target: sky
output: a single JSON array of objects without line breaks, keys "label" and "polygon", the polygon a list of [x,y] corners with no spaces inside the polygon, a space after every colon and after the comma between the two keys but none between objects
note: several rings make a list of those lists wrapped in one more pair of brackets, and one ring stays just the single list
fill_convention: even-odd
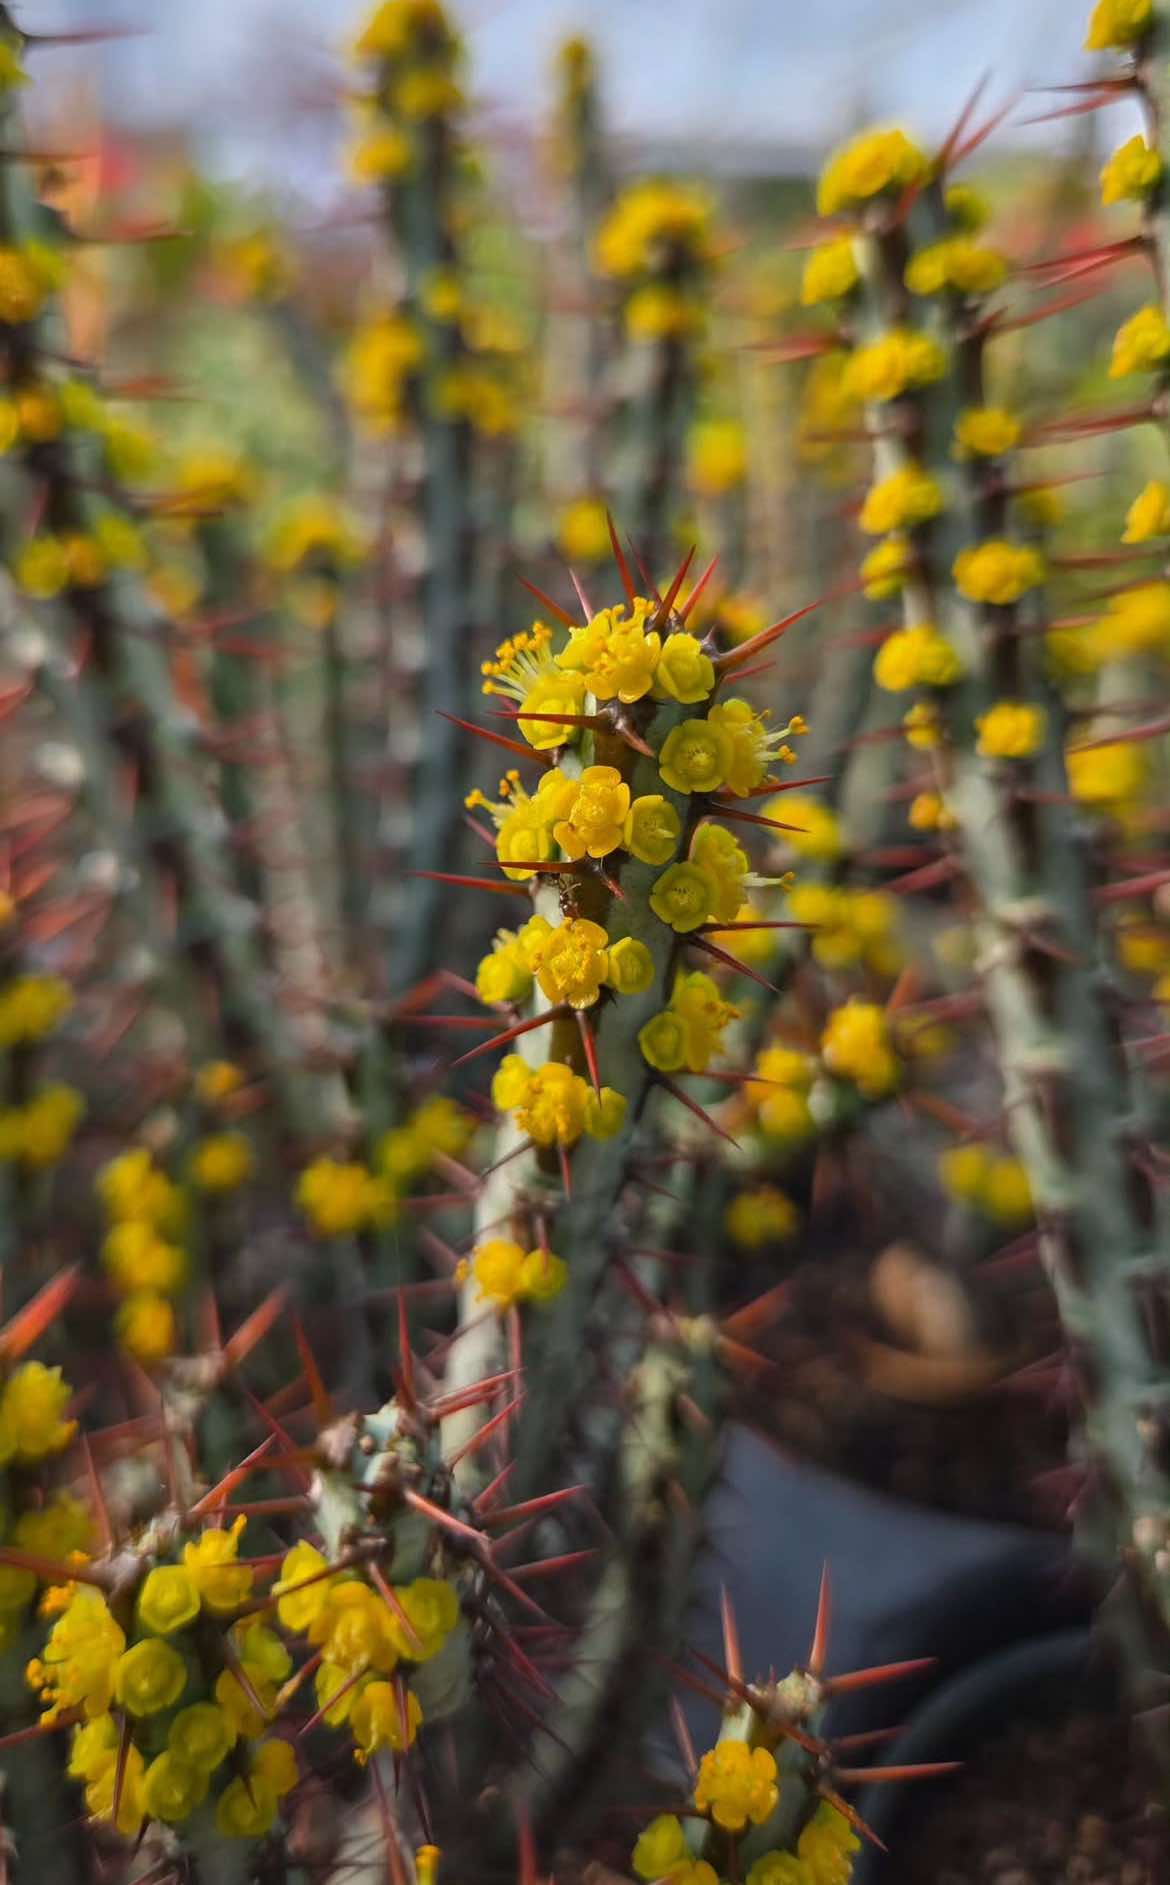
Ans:
[{"label": "sky", "polygon": [[[1080,50],[1087,0],[586,0],[456,0],[454,10],[467,36],[474,93],[507,123],[536,123],[547,108],[549,66],[555,47],[568,31],[586,30],[602,53],[608,116],[615,129],[686,139],[807,145],[818,150],[862,116],[898,117],[925,137],[942,134],[979,76],[990,73],[990,96],[1001,101],[1017,91],[1085,76],[1088,66]],[[102,53],[109,96],[121,108],[148,124],[186,115],[199,125],[212,160],[234,172],[273,162],[268,112],[275,99],[274,71],[291,63],[303,77],[307,111],[324,80],[329,55],[367,11],[367,0],[24,0],[14,11],[30,32],[68,24],[120,22],[140,30]],[[1027,96],[1016,111],[1017,120],[1043,110],[1049,101]]]}]

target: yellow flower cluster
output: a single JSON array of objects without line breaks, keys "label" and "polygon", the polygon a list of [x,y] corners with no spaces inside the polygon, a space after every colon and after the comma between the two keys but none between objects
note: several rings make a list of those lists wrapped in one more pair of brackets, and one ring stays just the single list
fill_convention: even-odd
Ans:
[{"label": "yellow flower cluster", "polygon": [[902,534],[895,533],[876,546],[866,555],[861,564],[861,575],[864,595],[871,600],[884,600],[899,593],[913,565],[913,548]]},{"label": "yellow flower cluster", "polygon": [[210,515],[245,506],[254,500],[258,487],[258,474],[255,466],[240,454],[224,446],[208,444],[185,453],[176,465],[174,487],[183,514],[197,516]]},{"label": "yellow flower cluster", "polygon": [[777,835],[777,841],[797,856],[819,862],[833,862],[843,853],[844,837],[837,814],[821,801],[794,793],[784,793],[767,801],[763,809],[764,815],[791,828]]},{"label": "yellow flower cluster", "polygon": [[1097,0],[1089,21],[1085,42],[1085,50],[1124,50],[1139,41],[1147,30],[1153,18],[1153,0]]},{"label": "yellow flower cluster", "polygon": [[878,1099],[890,1093],[899,1083],[900,1069],[886,1013],[881,1006],[851,996],[846,1002],[831,1013],[821,1036],[821,1053],[824,1064],[835,1075],[853,1082],[867,1098]]},{"label": "yellow flower cluster", "polygon": [[488,1301],[501,1313],[523,1302],[546,1303],[554,1299],[564,1287],[568,1272],[563,1260],[546,1248],[538,1247],[526,1252],[520,1244],[508,1239],[493,1239],[477,1246],[470,1262],[469,1273],[474,1279],[481,1298]]},{"label": "yellow flower cluster", "polygon": [[383,1179],[400,1193],[406,1192],[433,1168],[439,1157],[458,1158],[465,1151],[474,1134],[476,1122],[472,1115],[447,1096],[433,1095],[412,1112],[403,1125],[389,1130],[381,1137],[375,1149],[375,1162]]},{"label": "yellow flower cluster", "polygon": [[809,306],[842,299],[858,285],[860,274],[853,237],[845,235],[814,248],[806,259],[802,273],[801,290],[801,305]]},{"label": "yellow flower cluster", "polygon": [[786,1146],[800,1144],[814,1132],[814,1122],[808,1098],[816,1072],[816,1063],[811,1057],[798,1049],[784,1045],[773,1045],[762,1049],[755,1062],[753,1079],[744,1084],[743,1100],[754,1114],[759,1130],[768,1138]]},{"label": "yellow flower cluster", "polygon": [[1122,542],[1129,544],[1139,544],[1170,534],[1170,485],[1161,480],[1151,480],[1142,488],[1129,507]]},{"label": "yellow flower cluster", "polygon": [[19,247],[0,247],[0,322],[12,326],[23,325],[35,319],[49,297],[62,285],[65,271],[64,260],[56,251],[39,242],[29,242]]},{"label": "yellow flower cluster", "polygon": [[216,260],[231,291],[243,302],[272,303],[287,295],[295,276],[294,258],[272,229],[255,228],[230,236],[215,247]]},{"label": "yellow flower cluster", "polygon": [[562,553],[570,564],[599,562],[609,556],[610,542],[605,503],[600,498],[582,497],[571,502],[561,511],[557,526],[557,540]]},{"label": "yellow flower cluster", "polygon": [[651,1885],[656,1881],[669,1881],[671,1885],[718,1885],[718,1876],[712,1866],[704,1861],[696,1861],[692,1856],[680,1821],[674,1814],[663,1814],[656,1817],[643,1831],[636,1842],[632,1856],[632,1867],[639,1878]]},{"label": "yellow flower cluster", "polygon": [[695,1074],[705,1071],[722,1046],[723,1033],[729,1022],[737,1017],[739,1010],[723,999],[713,979],[701,971],[679,972],[676,976],[669,1005],[650,1019],[639,1031],[638,1040],[644,1059],[656,1070],[666,1073],[685,1070]]},{"label": "yellow flower cluster", "polygon": [[1162,367],[1170,355],[1170,326],[1159,304],[1151,303],[1140,309],[1121,326],[1114,337],[1109,373],[1109,378],[1122,378],[1138,372],[1149,372]]},{"label": "yellow flower cluster", "polygon": [[955,424],[954,456],[959,459],[1000,456],[1014,448],[1018,442],[1022,430],[1019,418],[1002,407],[972,407],[960,412]]},{"label": "yellow flower cluster", "polygon": [[[69,1492],[53,1494],[43,1505],[24,1511],[5,1533],[4,1542],[36,1557],[58,1563],[80,1564],[91,1542],[91,1527],[86,1507]],[[16,1639],[25,1612],[37,1594],[38,1580],[36,1573],[11,1565],[0,1566],[0,1651],[9,1648]]]},{"label": "yellow flower cluster", "polygon": [[954,580],[961,595],[974,602],[995,605],[1009,605],[1044,581],[1046,571],[1043,557],[1034,547],[994,537],[965,549],[956,556],[953,567]]},{"label": "yellow flower cluster", "polygon": [[875,657],[873,671],[875,683],[886,692],[903,692],[916,686],[943,687],[951,685],[960,678],[962,669],[959,657],[952,645],[932,623],[920,623],[895,631],[885,638]]},{"label": "yellow flower cluster", "polygon": [[769,767],[774,763],[795,764],[796,754],[787,742],[808,732],[803,716],[794,715],[783,728],[768,728],[769,711],[759,712],[746,700],[731,697],[712,706],[705,719],[688,719],[671,729],[658,755],[660,777],[667,786],[680,793],[707,793],[723,789],[737,797],[746,797],[768,781]]},{"label": "yellow flower cluster", "polygon": [[971,1142],[949,1148],[941,1154],[938,1164],[941,1181],[950,1195],[976,1207],[1004,1228],[1016,1228],[1031,1221],[1033,1214],[1032,1192],[1026,1171],[1019,1160],[993,1151],[983,1143]]},{"label": "yellow flower cluster", "polygon": [[138,1146],[121,1154],[101,1169],[96,1185],[108,1225],[102,1248],[102,1261],[118,1294],[124,1298],[115,1323],[121,1344],[143,1364],[158,1363],[174,1350],[176,1330],[171,1298],[180,1291],[187,1277],[187,1256],[179,1242],[186,1225],[186,1204],[178,1187],[155,1163],[149,1150]]},{"label": "yellow flower cluster", "polygon": [[712,206],[706,193],[671,182],[648,180],[633,184],[620,194],[598,231],[595,243],[595,263],[601,275],[622,281],[659,271],[680,259],[697,264],[710,259]]},{"label": "yellow flower cluster", "polygon": [[750,1748],[744,1741],[721,1740],[701,1758],[693,1796],[696,1810],[712,1819],[717,1826],[730,1833],[739,1833],[749,1824],[760,1825],[769,1817],[778,1800],[779,1790],[776,1762],[772,1753],[763,1747]]},{"label": "yellow flower cluster", "polygon": [[789,1197],[775,1186],[761,1185],[737,1194],[727,1207],[725,1214],[725,1227],[732,1240],[740,1249],[754,1251],[789,1238],[794,1234],[799,1222],[799,1212]]},{"label": "yellow flower cluster", "polygon": [[348,1237],[371,1228],[393,1223],[397,1215],[398,1202],[393,1186],[361,1162],[337,1160],[327,1155],[314,1160],[300,1175],[295,1190],[296,1202],[316,1235],[322,1238]]},{"label": "yellow flower cluster", "polygon": [[73,1393],[58,1367],[50,1368],[36,1360],[22,1364],[7,1377],[0,1392],[0,1465],[31,1463],[58,1452],[68,1445],[76,1430],[77,1422],[62,1418]]},{"label": "yellow flower cluster", "polygon": [[958,820],[945,801],[937,792],[923,790],[915,795],[908,809],[908,821],[912,829],[924,832],[953,830]]},{"label": "yellow flower cluster", "polygon": [[410,389],[425,357],[422,333],[406,315],[390,312],[372,317],[358,326],[349,344],[344,361],[344,384],[355,413],[370,432],[385,435],[399,429],[405,416]]},{"label": "yellow flower cluster", "polygon": [[861,1845],[845,1816],[828,1802],[821,1802],[798,1836],[796,1854],[772,1851],[755,1861],[747,1872],[745,1885],[847,1885],[852,1874],[853,1855]]},{"label": "yellow flower cluster", "polygon": [[879,890],[857,890],[815,883],[797,884],[788,892],[787,909],[793,921],[810,926],[812,955],[825,967],[839,969],[860,963],[877,974],[892,976],[901,968],[902,955],[897,943],[898,900]]},{"label": "yellow flower cluster", "polygon": [[65,1155],[85,1108],[83,1097],[75,1087],[55,1082],[42,1088],[22,1105],[0,1110],[0,1163],[9,1162],[19,1163],[30,1169],[43,1169],[58,1163]]},{"label": "yellow flower cluster", "polygon": [[17,976],[0,991],[0,1048],[9,1048],[38,1042],[51,1034],[73,1005],[73,994],[68,984],[56,976],[29,975]]},{"label": "yellow flower cluster", "polygon": [[499,931],[493,951],[478,964],[476,987],[484,1001],[522,1001],[530,994],[534,976],[548,1000],[581,1009],[594,1005],[604,986],[626,995],[638,994],[650,985],[655,970],[648,948],[636,938],[624,937],[612,945],[605,928],[584,918],[568,917],[556,929],[541,915],[533,916],[519,932]]},{"label": "yellow flower cluster", "polygon": [[623,605],[601,611],[584,626],[572,629],[567,645],[554,657],[559,668],[581,676],[588,692],[600,701],[616,700],[629,705],[651,694],[657,699],[693,704],[706,700],[714,686],[714,668],[697,637],[682,630],[663,637],[647,623],[657,616],[658,604],[637,597],[628,609]]},{"label": "yellow flower cluster", "polygon": [[687,933],[712,918],[724,923],[734,921],[743,899],[743,889],[749,881],[749,862],[746,852],[725,828],[708,822],[699,825],[693,835],[687,859],[672,865],[655,881],[649,896],[650,907],[656,916],[678,934]]},{"label": "yellow flower cluster", "polygon": [[506,1055],[493,1079],[491,1091],[493,1104],[502,1112],[512,1112],[517,1125],[537,1145],[570,1148],[585,1134],[598,1139],[608,1139],[621,1130],[627,1105],[623,1096],[606,1086],[597,1095],[588,1081],[561,1062],[552,1061],[533,1069],[519,1055]]},{"label": "yellow flower cluster", "polygon": [[904,277],[906,286],[911,293],[922,296],[936,295],[948,289],[965,296],[982,296],[992,293],[1001,286],[1007,275],[1007,262],[998,250],[974,240],[970,235],[962,234],[949,237],[917,252],[907,264]]},{"label": "yellow flower cluster", "polygon": [[203,1106],[214,1109],[233,1097],[245,1083],[245,1075],[242,1069],[234,1063],[224,1060],[218,1060],[205,1063],[197,1070],[194,1080],[195,1095]]},{"label": "yellow flower cluster", "polygon": [[233,1131],[209,1135],[197,1143],[192,1152],[189,1165],[190,1180],[196,1189],[211,1194],[224,1194],[237,1189],[253,1174],[255,1160],[251,1144],[243,1133]]},{"label": "yellow flower cluster", "polygon": [[360,561],[365,548],[362,536],[336,500],[313,494],[290,502],[283,509],[269,532],[263,553],[266,564],[280,574],[290,574],[308,564],[331,569],[347,567]]},{"label": "yellow flower cluster", "polygon": [[899,192],[926,179],[930,171],[929,158],[898,128],[867,130],[830,157],[818,181],[817,210],[823,216],[833,215],[845,209],[863,204],[884,193]]},{"label": "yellow flower cluster", "polygon": [[1041,748],[1045,736],[1046,718],[1043,708],[1018,700],[1001,700],[976,719],[977,751],[982,757],[1014,759],[1029,757]]},{"label": "yellow flower cluster", "polygon": [[906,391],[940,380],[946,371],[946,355],[940,343],[932,336],[904,327],[897,327],[875,340],[860,347],[850,355],[843,376],[843,391],[850,397],[862,402],[885,403],[901,397]]},{"label": "yellow flower cluster", "polygon": [[1135,134],[1113,153],[1101,171],[1101,200],[1105,206],[1128,200],[1142,201],[1160,182],[1163,167],[1160,155],[1140,134]]},{"label": "yellow flower cluster", "polygon": [[864,501],[859,518],[860,529],[869,535],[883,535],[922,523],[939,514],[943,508],[944,494],[938,480],[917,464],[911,463],[871,486]]},{"label": "yellow flower cluster", "polygon": [[1140,797],[1147,780],[1148,772],[1143,748],[1134,742],[1118,741],[1101,746],[1070,750],[1066,756],[1069,787],[1078,802],[1097,811],[1118,814],[1130,808]]}]

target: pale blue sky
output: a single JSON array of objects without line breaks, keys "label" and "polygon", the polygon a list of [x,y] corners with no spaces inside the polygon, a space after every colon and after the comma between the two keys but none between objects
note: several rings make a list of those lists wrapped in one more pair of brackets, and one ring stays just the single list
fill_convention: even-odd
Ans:
[{"label": "pale blue sky", "polygon": [[[548,67],[555,46],[567,31],[585,29],[604,55],[608,112],[615,128],[686,136],[824,144],[860,114],[897,115],[929,135],[943,131],[979,74],[989,70],[997,99],[1022,86],[1082,78],[1089,69],[1079,49],[1089,0],[464,0],[454,7],[468,37],[475,91],[513,120],[531,123],[546,108]],[[368,10],[363,0],[26,0],[18,15],[29,29],[95,18],[139,23],[145,34],[104,54],[117,101],[149,119],[190,114],[231,169],[272,162],[271,126],[282,92],[273,73],[294,66],[310,92],[327,54]],[[1029,100],[1016,115],[1043,109],[1043,100]]]}]

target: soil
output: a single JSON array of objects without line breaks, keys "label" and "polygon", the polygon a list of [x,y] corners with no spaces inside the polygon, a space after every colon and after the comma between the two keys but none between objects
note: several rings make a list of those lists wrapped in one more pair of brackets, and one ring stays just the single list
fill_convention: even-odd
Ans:
[{"label": "soil", "polygon": [[[1071,1489],[1065,1469],[1068,1427],[1056,1377],[1034,1363],[1057,1347],[1056,1325],[1041,1291],[1030,1292],[1025,1305],[979,1305],[990,1334],[986,1345],[966,1354],[928,1355],[909,1349],[874,1307],[873,1262],[831,1253],[798,1267],[782,1310],[770,1326],[744,1338],[773,1365],[754,1380],[745,1380],[743,1417],[788,1453],[893,1496],[975,1518],[1062,1527]],[[1027,1331],[1028,1351],[1010,1353],[1022,1330]]]},{"label": "soil", "polygon": [[954,1781],[912,1820],[912,1837],[901,1839],[896,1868],[899,1885],[1165,1885],[1170,1875],[1170,1822],[1155,1804],[1156,1789],[1146,1763],[1135,1748],[1129,1724],[1110,1715],[1081,1714],[1059,1723],[1008,1729],[1001,1738],[977,1751]]}]

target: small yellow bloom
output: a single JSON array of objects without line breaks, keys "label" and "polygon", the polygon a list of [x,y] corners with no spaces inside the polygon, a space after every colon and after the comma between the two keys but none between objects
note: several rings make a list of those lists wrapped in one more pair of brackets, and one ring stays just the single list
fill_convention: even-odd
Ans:
[{"label": "small yellow bloom", "polygon": [[227,1132],[206,1137],[196,1146],[192,1154],[189,1168],[191,1181],[200,1190],[214,1194],[222,1194],[239,1188],[252,1174],[254,1167],[254,1156],[250,1142],[241,1132]]},{"label": "small yellow bloom", "polygon": [[950,289],[963,295],[980,296],[994,292],[1006,279],[1007,267],[1005,259],[997,250],[976,241],[969,235],[960,234],[945,239],[921,250],[912,257],[904,272],[905,284],[912,294],[928,296]]},{"label": "small yellow bloom", "polygon": [[792,1201],[775,1186],[765,1185],[739,1193],[729,1204],[725,1213],[725,1226],[733,1242],[743,1250],[757,1250],[792,1237],[797,1227],[800,1215]]},{"label": "small yellow bloom", "polygon": [[927,832],[953,829],[957,821],[942,798],[935,792],[925,791],[917,794],[911,803],[908,814],[908,821],[912,829]]},{"label": "small yellow bloom", "polygon": [[1015,1228],[1031,1221],[1034,1213],[1033,1198],[1027,1170],[1018,1159],[997,1155],[989,1161],[981,1192],[981,1201],[989,1216],[1005,1228]]},{"label": "small yellow bloom", "polygon": [[941,743],[941,725],[937,709],[931,702],[921,701],[914,704],[903,717],[903,731],[908,744],[916,750],[932,750]]},{"label": "small yellow bloom", "polygon": [[675,852],[681,833],[681,820],[674,806],[662,794],[644,794],[632,800],[623,827],[623,845],[640,862],[656,866],[664,865]]},{"label": "small yellow bloom", "polygon": [[498,1309],[505,1310],[514,1306],[522,1294],[521,1273],[525,1254],[520,1244],[508,1239],[492,1239],[478,1246],[471,1260],[471,1271],[482,1299],[489,1301]]},{"label": "small yellow bloom", "polygon": [[343,1162],[323,1157],[312,1162],[301,1174],[296,1187],[296,1201],[317,1235],[328,1238],[350,1236],[374,1223],[386,1221],[392,1210],[393,1200],[389,1187],[374,1177],[367,1167],[357,1162]]},{"label": "small yellow bloom", "polygon": [[168,1748],[187,1766],[209,1775],[219,1766],[236,1741],[236,1731],[234,1725],[215,1704],[205,1702],[194,1704],[179,1712],[171,1722],[168,1732]]},{"label": "small yellow bloom", "polygon": [[69,583],[69,559],[61,540],[47,533],[27,541],[17,553],[13,565],[13,574],[18,587],[35,599],[47,600],[61,593]]},{"label": "small yellow bloom", "polygon": [[1151,192],[1161,179],[1163,165],[1158,151],[1147,143],[1143,136],[1136,134],[1120,146],[1110,157],[1101,171],[1101,201],[1106,206],[1128,200],[1141,200]]},{"label": "small yellow bloom", "polygon": [[899,534],[894,534],[868,552],[861,564],[861,575],[865,597],[872,600],[883,600],[899,593],[913,564],[913,550],[907,539]]},{"label": "small yellow bloom", "polygon": [[712,205],[704,192],[668,181],[647,180],[630,186],[620,194],[600,228],[595,241],[595,263],[601,275],[624,280],[663,267],[675,259],[704,260],[709,252]]},{"label": "small yellow bloom", "polygon": [[748,1824],[761,1825],[776,1806],[779,1792],[776,1763],[773,1755],[763,1747],[750,1748],[742,1741],[722,1740],[702,1757],[694,1790],[694,1803],[699,1812],[709,1814],[718,1826],[731,1833],[739,1833]]},{"label": "small yellow bloom", "polygon": [[409,137],[396,126],[382,124],[358,137],[351,145],[346,155],[346,168],[353,181],[363,185],[397,180],[411,167],[413,148]]},{"label": "small yellow bloom", "polygon": [[686,1065],[689,1042],[688,1030],[684,1018],[670,1009],[663,1009],[640,1028],[638,1038],[640,1049],[647,1063],[658,1071],[668,1073],[680,1070]]},{"label": "small yellow bloom", "polygon": [[421,1705],[413,1691],[406,1691],[404,1709],[400,1709],[398,1691],[390,1682],[372,1682],[361,1690],[350,1715],[350,1724],[357,1747],[357,1758],[363,1765],[379,1748],[387,1747],[398,1753],[413,1745],[422,1716]]},{"label": "small yellow bloom", "polygon": [[165,1295],[174,1294],[181,1286],[186,1276],[186,1255],[180,1247],[161,1238],[154,1225],[147,1219],[132,1218],[115,1223],[103,1239],[101,1255],[103,1264],[120,1294],[127,1295],[149,1292]]},{"label": "small yellow bloom", "polygon": [[747,474],[747,441],[743,426],[736,420],[709,420],[696,424],[691,433],[688,456],[690,481],[693,489],[701,495],[712,498],[721,496],[743,485]]},{"label": "small yellow bloom", "polygon": [[1046,727],[1046,717],[1043,709],[1019,700],[1002,700],[976,719],[978,753],[983,757],[1016,759],[1031,756],[1043,745]]},{"label": "small yellow bloom", "polygon": [[1150,480],[1131,504],[1127,513],[1126,526],[1122,541],[1128,544],[1139,544],[1170,534],[1170,486],[1160,480]]},{"label": "small yellow bloom", "polygon": [[910,464],[872,486],[868,492],[859,516],[859,527],[869,535],[882,535],[924,522],[940,513],[944,503],[943,491],[937,480],[916,464]]},{"label": "small yellow bloom", "polygon": [[564,855],[575,861],[587,855],[594,858],[604,858],[621,845],[625,821],[631,802],[630,790],[617,768],[605,764],[585,767],[576,783],[578,788],[567,816],[554,825],[554,836]]},{"label": "small yellow bloom", "polygon": [[852,1081],[867,1098],[880,1099],[898,1084],[899,1066],[892,1045],[886,1012],[876,1004],[852,997],[832,1012],[822,1033],[821,1050],[824,1062],[831,1072]]},{"label": "small yellow bloom", "polygon": [[654,962],[648,947],[636,938],[628,936],[609,947],[606,981],[618,994],[630,996],[641,993],[651,986],[654,979]]},{"label": "small yellow bloom", "polygon": [[656,1817],[641,1833],[633,1849],[632,1866],[638,1877],[648,1882],[671,1878],[678,1866],[686,1862],[690,1857],[680,1820],[674,1814],[663,1814]]},{"label": "small yellow bloom", "polygon": [[33,1462],[64,1449],[76,1433],[77,1422],[61,1418],[73,1394],[59,1367],[50,1368],[37,1361],[29,1361],[20,1365],[5,1382],[0,1400],[0,1464]]},{"label": "small yellow bloom", "polygon": [[750,868],[749,858],[743,848],[725,827],[706,821],[698,826],[692,838],[688,862],[698,867],[710,884],[709,916],[725,923],[733,920],[743,898],[745,884]]},{"label": "small yellow bloom", "polygon": [[953,575],[960,593],[970,601],[995,605],[1008,605],[1044,581],[1046,571],[1043,557],[1031,546],[1011,542],[1005,539],[989,539],[960,552],[954,560]]},{"label": "small yellow bloom", "polygon": [[157,1635],[164,1636],[194,1620],[200,1609],[199,1592],[188,1570],[178,1565],[160,1565],[149,1572],[138,1594],[137,1607],[139,1620],[143,1627]]},{"label": "small yellow bloom", "polygon": [[148,1368],[173,1354],[176,1342],[176,1321],[171,1304],[162,1296],[147,1290],[132,1293],[120,1307],[115,1318],[115,1331],[122,1347]]},{"label": "small yellow bloom", "polygon": [[132,1716],[143,1717],[158,1713],[172,1706],[186,1688],[188,1673],[184,1660],[168,1643],[152,1637],[143,1640],[122,1654],[114,1669],[113,1691],[115,1698]]},{"label": "small yellow bloom", "polygon": [[236,1093],[244,1083],[245,1076],[243,1070],[233,1063],[225,1060],[206,1062],[196,1073],[194,1084],[196,1095],[204,1105],[214,1106]]},{"label": "small yellow bloom", "polygon": [[715,886],[706,872],[696,864],[686,861],[671,866],[655,881],[650,894],[650,906],[656,916],[678,933],[686,933],[699,927],[712,913]]},{"label": "small yellow bloom", "polygon": [[183,1562],[198,1589],[203,1606],[216,1615],[230,1614],[246,1603],[252,1589],[253,1571],[251,1565],[237,1563],[239,1543],[246,1521],[242,1516],[235,1520],[230,1530],[215,1527],[204,1530],[196,1540],[189,1540],[183,1547]]},{"label": "small yellow bloom", "polygon": [[627,1104],[625,1097],[610,1086],[602,1086],[600,1093],[595,1093],[591,1086],[586,1085],[583,1106],[584,1128],[589,1136],[598,1140],[607,1140],[616,1136],[621,1130],[626,1116]]},{"label": "small yellow bloom", "polygon": [[895,328],[876,340],[857,349],[850,357],[844,373],[843,390],[855,399],[875,403],[884,403],[900,397],[908,390],[937,381],[946,371],[946,355],[940,343],[931,336],[905,328]]},{"label": "small yellow bloom", "polygon": [[299,1632],[306,1631],[318,1618],[327,1604],[331,1587],[337,1581],[328,1572],[328,1562],[311,1543],[301,1541],[292,1547],[282,1562],[280,1579],[273,1588],[278,1595],[277,1612],[281,1623],[288,1629]]},{"label": "small yellow bloom", "polygon": [[958,655],[952,646],[933,624],[923,623],[892,632],[882,644],[875,658],[873,671],[875,683],[886,692],[901,692],[916,686],[942,687],[952,685],[960,676],[962,669]]},{"label": "small yellow bloom", "polygon": [[17,977],[0,990],[0,1049],[40,1041],[52,1032],[73,1004],[72,991],[67,983],[55,976],[26,975]]},{"label": "small yellow bloom", "polygon": [[85,1108],[81,1094],[71,1086],[57,1083],[40,1089],[22,1108],[10,1109],[0,1115],[0,1160],[11,1159],[34,1169],[45,1169],[59,1162],[65,1155]]},{"label": "small yellow bloom", "polygon": [[1121,378],[1137,372],[1151,371],[1162,366],[1170,354],[1170,327],[1160,306],[1152,303],[1145,306],[1123,323],[1114,338],[1109,374],[1109,378]]},{"label": "small yellow bloom", "polygon": [[865,131],[832,155],[823,170],[818,184],[817,205],[819,215],[829,216],[849,207],[864,203],[887,191],[901,191],[924,180],[929,173],[930,163],[925,153],[898,128]]},{"label": "small yellow bloom", "polygon": [[143,1800],[149,1817],[171,1823],[177,1823],[189,1817],[206,1796],[209,1782],[209,1773],[186,1762],[172,1750],[168,1749],[156,1757],[147,1768],[143,1777]]},{"label": "small yellow bloom", "polygon": [[278,1802],[275,1791],[263,1777],[254,1774],[232,1780],[217,1800],[215,1815],[216,1828],[225,1837],[259,1839],[269,1832],[276,1819]]},{"label": "small yellow bloom", "polygon": [[1147,776],[1146,762],[1142,748],[1134,742],[1114,742],[1106,745],[1069,751],[1066,758],[1070,790],[1079,803],[1101,810],[1115,810],[1133,802],[1140,794]]},{"label": "small yellow bloom", "polygon": [[958,458],[1000,456],[1014,448],[1018,442],[1022,429],[1018,417],[1001,407],[970,407],[960,413],[955,425],[954,456]]},{"label": "small yellow bloom", "polygon": [[[563,1289],[568,1279],[568,1269],[562,1258],[541,1246],[526,1253],[520,1271],[520,1292],[526,1300],[540,1304],[552,1301]],[[610,1092],[610,1089],[603,1089],[603,1093]]]},{"label": "small yellow bloom", "polygon": [[806,259],[802,273],[801,290],[801,304],[808,306],[841,299],[853,291],[860,279],[853,237],[843,236],[813,249]]},{"label": "small yellow bloom", "polygon": [[605,503],[599,498],[582,497],[563,508],[558,521],[557,538],[562,553],[571,564],[600,562],[610,554],[610,542]]},{"label": "small yellow bloom", "polygon": [[708,698],[714,688],[715,676],[713,664],[696,636],[680,631],[666,636],[655,673],[654,692],[656,698],[674,700],[682,704],[695,704]]},{"label": "small yellow bloom", "polygon": [[1097,0],[1089,21],[1084,50],[1123,50],[1136,43],[1145,33],[1153,18],[1153,0]]}]

